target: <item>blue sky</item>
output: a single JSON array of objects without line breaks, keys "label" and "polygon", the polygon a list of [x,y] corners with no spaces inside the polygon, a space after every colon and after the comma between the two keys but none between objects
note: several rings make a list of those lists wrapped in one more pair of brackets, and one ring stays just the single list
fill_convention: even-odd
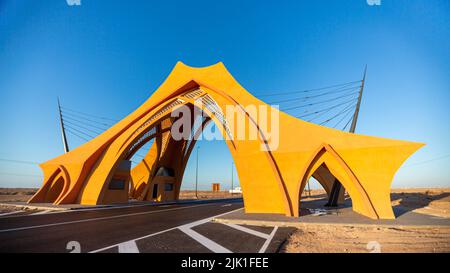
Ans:
[{"label": "blue sky", "polygon": [[[256,1],[105,1],[81,0],[82,6],[68,6],[65,0],[30,1],[0,0],[0,158],[42,162],[63,153],[57,120],[56,97],[60,97],[63,106],[85,112],[117,119],[124,117],[147,99],[166,77],[178,60],[193,66],[204,66],[222,61],[245,88],[256,95],[274,91],[292,91],[318,87],[361,79],[364,65],[368,64],[368,74],[357,133],[423,142],[428,144],[408,160],[396,175],[393,187],[409,187],[450,186],[450,146],[448,142],[450,129],[450,2],[446,0],[382,0],[381,6],[368,6],[365,0]],[[200,146],[200,184],[209,189],[211,182],[230,183],[231,157],[224,142],[202,142]],[[0,161],[0,187],[36,187],[41,184],[40,177],[28,176],[42,173],[37,166]],[[195,157],[191,157],[182,187],[192,188],[195,178]],[[70,147],[82,143],[69,134]]]}]

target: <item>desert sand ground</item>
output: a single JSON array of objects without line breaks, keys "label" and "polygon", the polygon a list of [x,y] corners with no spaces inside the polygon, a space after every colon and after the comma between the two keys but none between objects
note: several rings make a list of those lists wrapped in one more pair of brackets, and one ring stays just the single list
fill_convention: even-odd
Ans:
[{"label": "desert sand ground", "polygon": [[[450,227],[446,228],[403,228],[370,227],[342,227],[317,224],[299,229],[290,236],[282,247],[281,252],[296,253],[328,253],[332,252],[347,253],[388,252],[388,253],[421,252],[431,253],[438,252],[450,252]],[[394,189],[391,194],[392,206],[400,206],[414,212],[431,215],[439,217],[450,218],[450,189]],[[305,200],[312,200],[325,197],[324,192],[320,191],[311,191],[312,198],[305,198]]]},{"label": "desert sand ground", "polygon": [[26,201],[31,198],[31,197],[37,190],[38,189],[30,188],[0,188],[0,202],[19,202]]},{"label": "desert sand ground", "polygon": [[362,227],[337,227],[326,225],[315,225],[300,229],[293,233],[282,248],[280,252],[295,253],[365,253],[372,252],[395,253],[425,253],[450,252],[450,228],[428,228],[424,229],[404,228]]}]

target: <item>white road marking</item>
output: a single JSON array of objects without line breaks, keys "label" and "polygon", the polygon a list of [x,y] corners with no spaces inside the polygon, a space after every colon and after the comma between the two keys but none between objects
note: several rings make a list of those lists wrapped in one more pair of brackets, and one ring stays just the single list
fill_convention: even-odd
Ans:
[{"label": "white road marking", "polygon": [[233,204],[226,204],[224,205],[220,206],[222,207],[228,207],[232,205]]},{"label": "white road marking", "polygon": [[230,224],[224,223],[224,225],[228,226],[235,229],[242,231],[246,233],[252,234],[252,235],[263,238],[267,240],[268,239],[270,235],[251,229],[238,225],[234,224]]},{"label": "white road marking", "polygon": [[[132,208],[148,206],[153,206],[158,207],[161,205],[153,204],[143,204],[141,205],[134,205],[114,206],[110,207],[90,208],[79,208],[75,209],[57,210],[51,210],[51,214],[64,213],[78,212],[93,211],[102,210],[119,209]],[[32,214],[28,214],[26,215],[15,215],[10,218],[27,217],[34,215]]]},{"label": "white road marking", "polygon": [[[192,222],[181,226],[179,227],[185,227],[190,228],[207,223],[211,221],[213,219],[229,213],[230,212],[223,214],[221,214],[216,216],[210,217],[203,219]],[[236,209],[239,210],[241,209]],[[232,210],[235,211],[237,210]]]},{"label": "white road marking", "polygon": [[[193,222],[183,225],[170,228],[154,233],[140,237],[130,240],[131,241],[136,241],[144,239],[158,235],[177,229],[181,227],[186,227],[190,228],[194,226],[199,225],[206,223],[210,221],[214,218],[218,217],[235,212],[235,211],[242,210],[242,208],[240,208],[228,212],[217,215],[207,218]],[[111,245],[103,248],[88,252],[91,253],[95,253],[103,251],[117,246],[121,244],[119,243],[117,244]]]},{"label": "white road marking", "polygon": [[80,223],[98,221],[102,220],[106,220],[120,218],[132,216],[142,215],[172,211],[186,209],[214,204],[215,203],[206,203],[208,204],[203,204],[191,206],[174,208],[164,210],[160,210],[143,212],[126,214],[111,216],[94,218],[79,220],[70,221],[57,223],[47,224],[32,226],[23,227],[0,230],[0,233],[15,231],[34,229],[46,227],[48,227],[64,225]]},{"label": "white road marking", "polygon": [[[73,212],[70,210],[47,210],[47,212],[52,214],[62,213]],[[32,214],[18,215],[13,215],[6,217],[9,218],[14,218],[29,217],[35,215],[35,213],[30,213]]]},{"label": "white road marking", "polygon": [[20,210],[18,211],[14,211],[0,214],[0,216],[4,216],[16,214],[24,212]]},{"label": "white road marking", "polygon": [[278,228],[279,227],[275,226],[271,233],[259,251],[259,253],[265,253],[265,252],[267,249],[269,245],[272,240],[278,229]]},{"label": "white road marking", "polygon": [[132,241],[129,241],[122,243],[118,245],[118,249],[119,253],[139,253],[139,250],[137,246],[135,241],[134,240],[130,240]]},{"label": "white road marking", "polygon": [[33,215],[40,215],[49,213],[51,211],[45,210],[43,211],[41,211],[30,214],[30,216]]},{"label": "white road marking", "polygon": [[[130,240],[131,241],[135,241],[151,237],[164,233],[170,231],[177,229],[177,227],[172,227],[174,228],[171,228],[154,233],[144,236]],[[91,253],[95,253],[103,251],[120,245],[121,243],[117,244],[116,244],[99,249],[92,251],[88,252]]]},{"label": "white road marking", "polygon": [[202,235],[191,229],[185,226],[179,227],[179,229],[187,235],[201,244],[210,250],[215,253],[232,253],[231,251],[224,247],[223,247],[215,242]]}]

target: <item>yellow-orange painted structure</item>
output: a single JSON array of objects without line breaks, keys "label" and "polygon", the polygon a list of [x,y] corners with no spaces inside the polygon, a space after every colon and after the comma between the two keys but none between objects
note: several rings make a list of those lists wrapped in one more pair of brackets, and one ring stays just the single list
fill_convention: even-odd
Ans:
[{"label": "yellow-orange painted structure", "polygon": [[[225,140],[234,160],[243,192],[245,211],[249,213],[277,213],[293,216],[299,216],[300,198],[309,177],[315,177],[329,194],[334,179],[339,180],[351,198],[354,211],[374,219],[389,219],[394,218],[390,200],[390,186],[394,175],[403,162],[424,144],[353,134],[317,125],[293,117],[283,112],[279,112],[279,146],[275,149],[266,151],[260,147],[269,140],[257,120],[258,108],[255,113],[245,111],[247,105],[267,105],[246,91],[230,74],[222,63],[202,68],[189,67],[179,62],[162,85],[156,90],[150,98],[131,114],[97,137],[67,153],[41,164],[44,174],[44,184],[29,202],[50,202],[56,204],[69,204],[74,203],[91,205],[127,202],[130,198],[157,201],[178,199],[181,183],[188,159],[195,144],[195,140],[174,140],[170,131],[174,121],[170,112],[182,105],[202,108],[208,116],[203,123],[213,121],[221,128],[235,124],[237,120],[228,120],[221,111],[228,105],[234,105],[241,111],[249,129],[255,129],[259,132],[256,139],[239,139],[231,137]],[[146,157],[130,171],[129,160],[137,150],[152,139],[154,141]],[[221,133],[229,134],[225,128]],[[273,107],[270,111],[279,111]]]}]

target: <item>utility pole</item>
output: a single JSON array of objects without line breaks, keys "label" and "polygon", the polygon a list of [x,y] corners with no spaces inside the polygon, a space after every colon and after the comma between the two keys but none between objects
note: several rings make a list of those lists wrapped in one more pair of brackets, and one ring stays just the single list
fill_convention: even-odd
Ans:
[{"label": "utility pole", "polygon": [[231,195],[233,195],[234,185],[233,186],[234,182],[234,162],[232,162],[231,167]]},{"label": "utility pole", "polygon": [[69,149],[66,135],[64,126],[64,122],[63,120],[61,108],[60,104],[59,97],[57,98],[58,104],[58,108],[60,120],[60,123],[62,139],[64,147],[64,152],[67,153],[69,152]]},{"label": "utility pole", "polygon": [[195,195],[198,200],[198,164],[199,162],[198,158],[199,154],[199,148],[201,147],[197,146],[196,163],[196,178],[195,191]]},{"label": "utility pole", "polygon": [[[353,117],[351,126],[349,130],[350,133],[355,133],[358,118],[359,114],[360,106],[362,98],[364,88],[365,84],[367,70],[367,66],[366,64],[364,71],[363,80],[362,78],[358,99]],[[331,191],[328,203],[324,206],[335,207],[339,206],[338,205],[338,200],[342,185],[337,179],[335,179]]]}]

